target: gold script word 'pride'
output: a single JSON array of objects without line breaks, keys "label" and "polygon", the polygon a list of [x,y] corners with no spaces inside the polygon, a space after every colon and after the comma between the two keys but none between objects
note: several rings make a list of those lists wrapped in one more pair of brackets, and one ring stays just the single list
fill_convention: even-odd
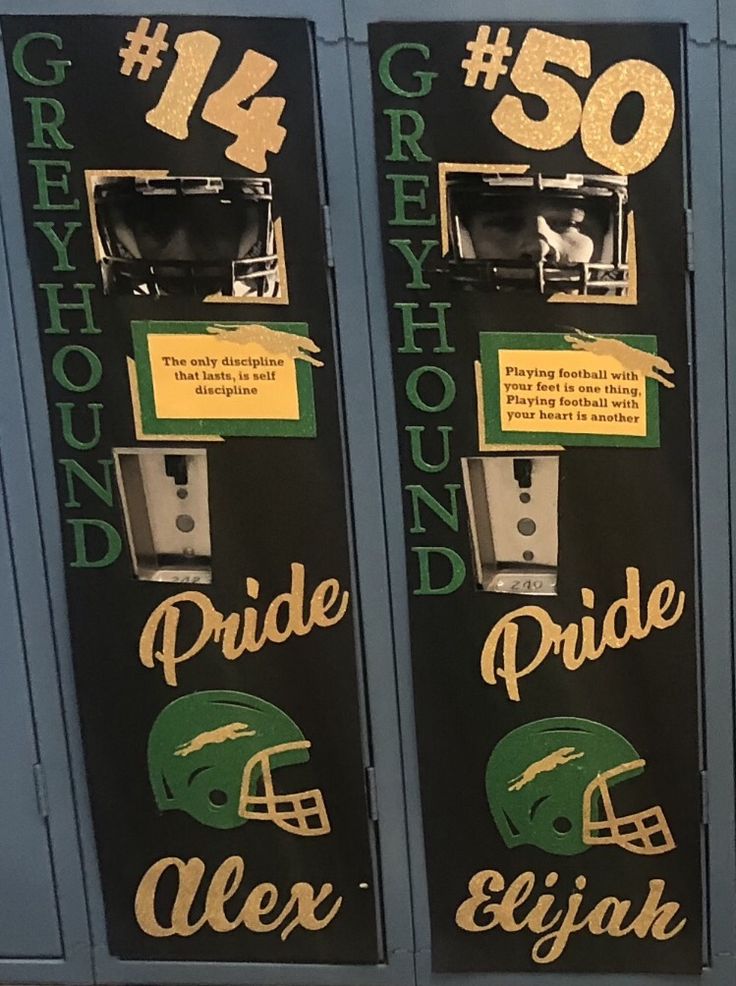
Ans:
[{"label": "gold script word 'pride'", "polygon": [[[303,636],[311,632],[314,627],[329,627],[335,625],[345,616],[349,602],[349,591],[341,589],[338,579],[330,578],[319,583],[313,592],[307,606],[305,598],[305,567],[300,563],[291,563],[291,588],[273,597],[268,605],[259,628],[260,615],[257,606],[246,606],[242,613],[232,613],[226,616],[218,611],[205,593],[197,591],[185,591],[167,598],[154,609],[144,627],[139,640],[139,659],[145,667],[154,668],[157,662],[162,664],[166,683],[172,687],[178,684],[177,665],[190,659],[197,654],[211,641],[218,643],[226,660],[236,660],[244,654],[257,652],[268,643],[282,643],[294,635]],[[188,605],[198,610],[199,628],[193,641],[187,644],[179,639],[181,612]],[[250,577],[246,579],[246,594],[255,601],[259,596],[260,585],[257,579]]]},{"label": "gold script word 'pride'", "polygon": [[[651,591],[646,604],[646,617],[643,621],[640,591],[640,571],[630,566],[626,571],[626,594],[612,603],[604,615],[600,631],[595,616],[583,615],[579,623],[570,623],[564,628],[552,620],[547,611],[536,605],[523,606],[507,614],[497,622],[486,638],[481,654],[481,673],[484,681],[494,686],[503,678],[508,696],[512,701],[520,701],[519,680],[535,672],[551,653],[559,655],[566,670],[576,671],[587,661],[597,660],[609,649],[622,649],[633,639],[642,641],[654,629],[666,629],[675,625],[683,614],[686,600],[685,593],[677,590],[675,583],[668,579],[657,583]],[[519,629],[525,619],[537,625],[538,641],[536,650],[526,664],[519,664]],[[595,607],[595,594],[590,588],[581,588],[581,602],[586,609]],[[522,649],[525,654],[531,652],[526,643]]]}]

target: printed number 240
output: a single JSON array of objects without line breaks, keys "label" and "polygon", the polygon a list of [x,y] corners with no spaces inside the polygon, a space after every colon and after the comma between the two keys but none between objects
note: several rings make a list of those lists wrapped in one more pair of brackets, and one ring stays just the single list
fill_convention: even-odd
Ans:
[{"label": "printed number 240", "polygon": [[[567,38],[533,28],[527,33],[509,77],[518,91],[539,96],[548,108],[544,119],[536,120],[528,116],[519,96],[505,95],[491,115],[492,122],[501,133],[518,144],[537,150],[551,150],[567,144],[579,130],[584,151],[590,159],[620,174],[633,174],[646,168],[659,155],[671,131],[675,109],[672,86],[662,70],[648,62],[634,59],[617,62],[604,71],[592,85],[584,104],[571,84],[547,70],[547,63],[567,68],[583,79],[591,76],[590,46],[587,42]],[[633,92],[639,93],[643,101],[643,113],[638,129],[628,142],[620,145],[613,140],[612,127],[615,112],[626,95]]]}]

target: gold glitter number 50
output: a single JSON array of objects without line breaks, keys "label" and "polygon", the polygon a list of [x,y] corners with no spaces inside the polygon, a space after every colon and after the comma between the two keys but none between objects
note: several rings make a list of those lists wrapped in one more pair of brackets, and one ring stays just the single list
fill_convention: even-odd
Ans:
[{"label": "gold glitter number 50", "polygon": [[515,142],[536,150],[548,150],[560,147],[569,142],[579,130],[582,110],[581,101],[575,90],[569,83],[545,70],[548,62],[571,69],[578,76],[588,78],[591,73],[590,47],[587,42],[570,39],[533,28],[528,31],[511,72],[510,79],[518,91],[539,96],[547,105],[547,116],[542,120],[535,120],[526,115],[520,97],[507,95],[502,98],[492,115],[492,121],[500,132]]},{"label": "gold glitter number 50", "polygon": [[[491,115],[492,122],[501,133],[522,146],[537,150],[550,150],[564,146],[580,131],[583,148],[590,159],[620,174],[634,174],[649,166],[659,155],[670,134],[674,118],[675,104],[672,86],[663,72],[651,63],[634,59],[619,62],[606,69],[592,86],[584,104],[571,84],[546,70],[548,62],[567,68],[583,79],[591,75],[590,46],[586,41],[573,40],[534,28],[528,30],[509,78],[519,92],[539,96],[547,106],[547,115],[540,121],[527,116],[519,96],[505,95]],[[627,94],[637,92],[643,100],[643,113],[636,132],[626,143],[618,144],[612,136],[612,122],[617,109]]]},{"label": "gold glitter number 50", "polygon": [[[584,150],[589,158],[621,174],[634,174],[649,166],[658,156],[666,143],[674,121],[675,103],[672,86],[662,70],[650,63],[639,60],[627,60],[616,63],[602,73],[593,85],[586,100],[581,123],[581,138]],[[627,143],[619,144],[614,141],[611,130],[614,115],[623,98],[631,92],[640,93],[644,105],[642,117],[637,131]]]}]

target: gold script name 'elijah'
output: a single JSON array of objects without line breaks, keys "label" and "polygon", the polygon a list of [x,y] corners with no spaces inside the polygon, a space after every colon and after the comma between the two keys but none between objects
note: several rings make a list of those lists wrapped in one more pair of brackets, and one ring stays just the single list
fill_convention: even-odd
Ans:
[{"label": "gold script name 'elijah'", "polygon": [[[236,660],[244,654],[258,652],[268,643],[283,643],[293,635],[304,636],[317,627],[327,628],[340,622],[347,612],[350,596],[335,577],[319,582],[307,601],[305,589],[305,567],[297,562],[291,564],[291,583],[289,589],[275,596],[266,607],[246,606],[243,611],[225,615],[217,610],[208,596],[198,591],[185,591],[168,597],[152,611],[139,638],[139,658],[144,667],[153,668],[158,662],[162,665],[165,682],[172,687],[178,684],[178,665],[191,659],[212,641],[218,644],[225,659]],[[187,606],[194,608],[198,626],[194,641],[187,626],[186,641],[180,640],[180,624],[182,613]],[[260,592],[260,582],[249,576],[246,580],[246,594],[253,600],[257,600]]]},{"label": "gold script name 'elijah'", "polygon": [[[494,686],[503,678],[508,698],[520,702],[520,680],[530,675],[539,668],[550,654],[560,656],[565,670],[576,671],[588,661],[595,661],[608,651],[625,647],[632,640],[644,640],[654,629],[663,630],[674,626],[683,615],[686,599],[684,591],[678,590],[674,582],[668,579],[659,582],[652,588],[644,607],[641,598],[640,571],[629,566],[626,570],[626,594],[609,605],[600,625],[595,615],[583,615],[578,623],[570,623],[564,628],[553,620],[547,611],[536,605],[523,606],[507,614],[496,623],[486,638],[481,654],[481,673],[484,681]],[[583,587],[580,591],[582,606],[591,611],[596,603],[594,590]],[[525,620],[530,625],[526,628],[534,637],[532,642],[527,634],[520,642],[520,630]]]},{"label": "gold script name 'elijah'", "polygon": [[473,875],[468,884],[468,897],[458,907],[455,920],[458,927],[465,931],[476,933],[496,929],[513,934],[526,932],[535,937],[530,956],[537,964],[550,964],[557,960],[566,949],[573,935],[582,932],[597,936],[604,935],[616,938],[631,935],[641,940],[666,941],[678,936],[688,923],[678,902],[663,900],[667,887],[663,879],[653,878],[649,880],[647,895],[641,904],[629,899],[607,896],[593,903],[586,900],[587,877],[581,874],[575,877],[574,890],[565,897],[564,891],[557,894],[559,873],[549,872],[543,880],[530,871],[525,871],[510,882],[497,870],[484,870]]}]

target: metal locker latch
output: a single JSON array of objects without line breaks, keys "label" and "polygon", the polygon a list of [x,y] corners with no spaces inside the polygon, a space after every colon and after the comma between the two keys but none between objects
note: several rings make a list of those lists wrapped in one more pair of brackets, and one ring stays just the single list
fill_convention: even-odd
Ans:
[{"label": "metal locker latch", "polygon": [[469,515],[476,581],[483,591],[539,595],[555,595],[557,590],[559,455],[498,455],[464,459],[462,464]]},{"label": "metal locker latch", "polygon": [[136,579],[164,582],[211,583],[211,552],[206,449],[164,449],[114,449],[114,458],[132,564]]}]

